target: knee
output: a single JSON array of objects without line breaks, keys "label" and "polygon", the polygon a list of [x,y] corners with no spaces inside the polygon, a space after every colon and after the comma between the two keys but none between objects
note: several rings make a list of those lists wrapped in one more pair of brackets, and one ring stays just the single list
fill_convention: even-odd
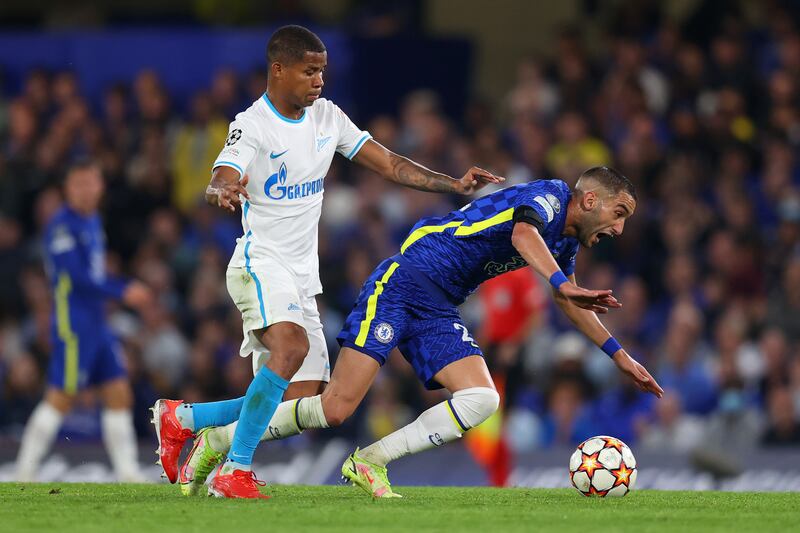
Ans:
[{"label": "knee", "polygon": [[498,410],[500,402],[500,398],[498,393],[494,389],[487,387],[474,387],[455,392],[451,401],[459,414],[464,420],[468,427],[475,427],[487,419]]},{"label": "knee", "polygon": [[303,336],[297,338],[282,350],[284,357],[293,363],[299,368],[309,351],[309,345],[308,340],[303,333]]},{"label": "knee", "polygon": [[323,392],[322,399],[322,406],[326,421],[330,427],[334,427],[342,425],[352,414],[354,410],[354,407],[340,398],[328,396],[327,398]]},{"label": "knee", "polygon": [[284,361],[295,370],[300,366],[307,355],[310,347],[308,337],[305,330],[298,325],[288,323],[281,324],[281,328],[274,331],[267,330],[268,340],[265,344],[270,350],[271,354],[270,358],[276,358]]},{"label": "knee", "polygon": [[63,415],[65,415],[71,411],[75,397],[60,390],[52,388],[47,391],[45,397],[45,401]]},{"label": "knee", "polygon": [[118,379],[110,382],[101,387],[101,394],[103,399],[103,403],[106,408],[114,410],[128,409],[132,407],[133,403],[133,394],[130,385],[126,379]]}]

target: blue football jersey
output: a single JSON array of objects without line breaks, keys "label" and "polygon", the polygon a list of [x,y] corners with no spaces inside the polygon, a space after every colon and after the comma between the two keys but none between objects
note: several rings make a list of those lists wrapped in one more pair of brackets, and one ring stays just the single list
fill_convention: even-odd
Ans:
[{"label": "blue football jersey", "polygon": [[55,297],[53,324],[60,330],[92,330],[105,323],[104,301],[108,298],[121,298],[126,284],[122,281],[108,278],[105,269],[105,238],[99,215],[84,216],[66,207],[58,212],[48,224],[44,237],[45,265]]},{"label": "blue football jersey", "polygon": [[562,235],[565,223],[567,207],[571,197],[569,186],[561,180],[541,180],[509,187],[475,200],[462,208],[443,217],[433,217],[419,220],[401,246],[401,255],[440,288],[453,303],[459,304],[484,281],[506,272],[524,267],[527,263],[513,246],[511,240],[514,223],[514,211],[520,207],[529,207],[536,211],[543,224],[541,235],[565,275],[573,274],[579,242],[576,238]]}]

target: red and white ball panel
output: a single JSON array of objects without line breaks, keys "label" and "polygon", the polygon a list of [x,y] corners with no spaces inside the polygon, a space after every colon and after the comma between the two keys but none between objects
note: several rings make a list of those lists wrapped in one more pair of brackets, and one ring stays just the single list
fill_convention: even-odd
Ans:
[{"label": "red and white ball panel", "polygon": [[616,497],[623,496],[634,488],[637,476],[636,461],[630,449],[625,443],[618,439],[607,436],[598,436],[585,440],[571,456],[569,461],[570,475],[573,486],[585,496]]}]

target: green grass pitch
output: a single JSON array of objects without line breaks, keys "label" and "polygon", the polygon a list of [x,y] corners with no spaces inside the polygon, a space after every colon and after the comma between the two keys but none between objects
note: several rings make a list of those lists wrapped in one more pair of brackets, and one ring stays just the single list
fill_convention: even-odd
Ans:
[{"label": "green grass pitch", "polygon": [[184,498],[176,486],[54,483],[44,484],[0,483],[0,530],[12,532],[38,531],[69,532],[127,532],[196,531],[200,532],[349,531],[478,531],[485,533],[496,531],[574,531],[579,532],[644,531],[800,531],[800,495],[792,493],[747,493],[636,491],[622,499],[586,499],[570,489],[412,488],[398,487],[397,491],[405,496],[403,500],[372,501],[359,490],[348,486],[269,486],[266,491],[273,497],[267,501],[230,501],[204,497]]}]

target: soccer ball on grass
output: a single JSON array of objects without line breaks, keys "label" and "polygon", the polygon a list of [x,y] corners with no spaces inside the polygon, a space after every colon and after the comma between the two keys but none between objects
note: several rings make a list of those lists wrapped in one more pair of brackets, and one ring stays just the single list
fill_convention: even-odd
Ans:
[{"label": "soccer ball on grass", "polygon": [[607,436],[594,436],[580,444],[570,458],[569,466],[572,485],[584,496],[595,496],[604,497],[608,496],[619,497],[624,496],[634,488],[637,475],[636,461],[629,447],[619,439]]}]

